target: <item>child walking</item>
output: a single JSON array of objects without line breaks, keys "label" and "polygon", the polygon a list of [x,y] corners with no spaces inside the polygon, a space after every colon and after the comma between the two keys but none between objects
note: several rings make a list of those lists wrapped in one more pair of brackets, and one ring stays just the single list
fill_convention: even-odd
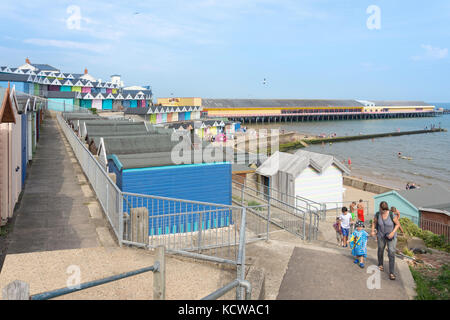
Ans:
[{"label": "child walking", "polygon": [[349,234],[350,224],[353,222],[352,217],[350,213],[348,213],[348,211],[347,207],[343,207],[342,209],[342,213],[339,217],[341,221],[341,228],[343,236],[343,247],[347,247],[348,245]]},{"label": "child walking", "polygon": [[343,238],[341,226],[341,221],[340,217],[336,217],[336,221],[333,225],[334,230],[335,228],[336,233],[337,245],[339,246],[343,246]]},{"label": "child walking", "polygon": [[356,223],[356,230],[352,234],[350,240],[350,247],[352,250],[352,254],[355,258],[354,263],[359,265],[362,268],[364,268],[364,260],[367,256],[367,245],[368,233],[364,230],[364,224],[361,220]]}]

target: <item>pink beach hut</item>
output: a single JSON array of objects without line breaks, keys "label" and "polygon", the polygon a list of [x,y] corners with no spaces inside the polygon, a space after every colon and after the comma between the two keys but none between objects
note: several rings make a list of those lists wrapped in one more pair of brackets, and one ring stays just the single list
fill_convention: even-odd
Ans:
[{"label": "pink beach hut", "polygon": [[15,99],[9,87],[5,89],[0,88],[0,214],[2,222],[12,217],[14,207],[21,191],[21,176],[22,172],[21,167],[21,123],[17,108],[17,104],[14,104]]}]

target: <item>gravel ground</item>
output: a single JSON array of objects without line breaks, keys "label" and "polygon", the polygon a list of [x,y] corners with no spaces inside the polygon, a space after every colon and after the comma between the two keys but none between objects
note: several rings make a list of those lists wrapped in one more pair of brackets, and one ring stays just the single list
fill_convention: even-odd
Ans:
[{"label": "gravel ground", "polygon": [[[153,252],[129,248],[87,248],[81,249],[8,255],[5,260],[4,266],[0,276],[0,288],[3,288],[12,281],[19,280],[29,283],[31,295],[65,287],[73,274],[67,271],[70,266],[79,266],[81,282],[91,281],[153,265],[154,261]],[[202,298],[235,279],[236,271],[207,263],[167,256],[166,261],[166,300],[197,300]],[[145,273],[117,281],[64,296],[57,299],[74,300],[153,300],[153,273]],[[226,298],[234,298],[234,290]]]}]

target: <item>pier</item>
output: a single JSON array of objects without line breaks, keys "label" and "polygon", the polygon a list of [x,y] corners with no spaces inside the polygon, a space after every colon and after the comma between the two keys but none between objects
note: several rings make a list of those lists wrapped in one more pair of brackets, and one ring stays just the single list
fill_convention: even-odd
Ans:
[{"label": "pier", "polygon": [[409,112],[405,113],[401,112],[351,112],[329,113],[325,112],[321,113],[301,113],[283,114],[274,116],[270,115],[237,116],[227,116],[228,120],[233,121],[238,121],[242,123],[254,124],[275,123],[311,122],[314,121],[327,121],[350,120],[363,120],[386,119],[413,118],[432,117],[438,117],[443,115],[443,112],[433,111],[428,112]]},{"label": "pier", "polygon": [[304,148],[305,145],[327,143],[345,142],[357,140],[375,139],[376,138],[390,137],[407,135],[420,134],[434,133],[443,132],[447,132],[447,129],[438,128],[434,128],[436,129],[424,130],[407,131],[399,132],[391,132],[375,134],[371,134],[352,136],[329,137],[325,138],[316,138],[304,139],[296,141],[283,144],[280,144],[280,151],[286,151],[294,149]]}]

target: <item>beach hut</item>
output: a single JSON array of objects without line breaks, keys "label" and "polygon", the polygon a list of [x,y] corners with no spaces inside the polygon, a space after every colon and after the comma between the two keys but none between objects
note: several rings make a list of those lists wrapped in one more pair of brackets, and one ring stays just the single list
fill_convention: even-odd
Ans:
[{"label": "beach hut", "polygon": [[0,89],[0,100],[1,104],[0,111],[0,198],[0,214],[3,220],[7,219],[12,217],[14,207],[17,202],[22,189],[22,124],[22,120],[18,108],[17,100],[14,89],[6,88],[8,89]]},{"label": "beach hut", "polygon": [[344,189],[343,184],[343,174],[349,174],[350,170],[336,159],[332,156],[300,150],[293,154],[277,152],[267,159],[255,172],[261,176],[261,182],[279,192],[274,192],[281,201],[284,201],[292,205],[296,205],[295,200],[296,196],[301,197],[320,203],[326,203],[328,209],[335,208],[342,205]]},{"label": "beach hut", "polygon": [[133,108],[137,108],[138,106],[138,100],[130,100],[130,107]]},{"label": "beach hut", "polygon": [[106,100],[103,100],[102,106],[102,110],[112,110],[113,106],[113,100],[109,99],[104,99]]},{"label": "beach hut", "polygon": [[12,185],[12,155],[11,151],[12,145],[12,128],[16,123],[16,119],[10,94],[10,89],[0,88],[0,214],[2,225],[12,216],[13,210],[12,191],[11,193]]},{"label": "beach hut", "polygon": [[377,211],[381,202],[386,201],[390,207],[394,206],[398,209],[402,217],[407,218],[420,227],[423,227],[428,230],[427,226],[433,225],[433,223],[423,223],[424,220],[446,224],[450,222],[447,217],[450,216],[450,191],[439,185],[434,185],[425,187],[407,190],[396,191],[396,190],[374,196],[375,211]]},{"label": "beach hut", "polygon": [[13,108],[14,115],[16,120],[15,125],[12,126],[11,135],[12,168],[12,194],[13,206],[17,203],[20,194],[22,190],[22,152],[23,154],[22,141],[23,134],[22,127],[22,116],[19,112],[19,107],[16,95],[15,87],[11,91],[11,100]]},{"label": "beach hut", "polygon": [[[109,171],[115,174],[118,187],[125,192],[142,194],[229,205],[231,204],[231,162],[225,162],[222,157],[216,162],[207,162],[183,164],[176,163],[172,158],[172,149],[178,143],[171,141],[170,135],[156,135],[145,137],[104,138],[104,147],[107,158]],[[177,220],[171,221],[170,226],[167,230],[158,229],[153,223],[151,217],[149,223],[149,235],[187,232],[196,231],[198,226],[190,225],[189,221],[194,221],[193,216],[187,215],[184,221]],[[155,215],[166,215],[186,212],[187,208],[182,206],[175,206],[165,207],[153,201],[147,201],[143,206],[147,208],[150,216]],[[223,227],[230,224],[229,213],[222,212],[227,216],[219,217],[209,225],[205,223],[205,228]],[[124,211],[129,213],[130,204],[125,202]],[[221,182],[211,187],[211,178]],[[192,151],[191,160],[195,158],[194,154],[199,151]],[[196,208],[195,212],[202,211],[202,208]],[[137,203],[132,203],[132,206],[137,206]]]}]

